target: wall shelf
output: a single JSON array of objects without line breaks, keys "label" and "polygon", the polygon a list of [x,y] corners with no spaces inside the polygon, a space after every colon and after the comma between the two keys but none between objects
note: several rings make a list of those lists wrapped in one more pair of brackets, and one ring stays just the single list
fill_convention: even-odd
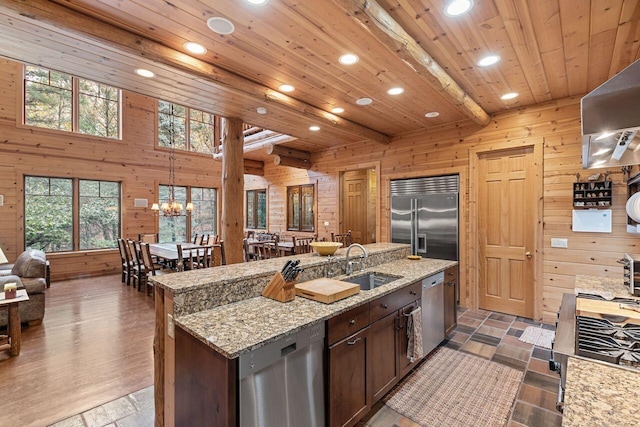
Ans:
[{"label": "wall shelf", "polygon": [[596,182],[577,182],[573,184],[573,205],[574,209],[598,209],[596,208],[609,209],[612,205],[612,181],[598,181]]}]

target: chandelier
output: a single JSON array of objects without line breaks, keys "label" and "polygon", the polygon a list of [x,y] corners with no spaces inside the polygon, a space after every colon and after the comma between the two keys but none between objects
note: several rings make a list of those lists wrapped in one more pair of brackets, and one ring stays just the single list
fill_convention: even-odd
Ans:
[{"label": "chandelier", "polygon": [[[175,151],[173,141],[171,141],[169,159],[169,197],[167,202],[163,202],[159,207],[157,202],[153,204],[151,209],[156,212],[160,211],[166,217],[170,217],[181,216],[184,208],[182,203],[175,200]],[[193,203],[187,203],[186,211],[191,212],[194,208]],[[173,136],[173,128],[171,133]]]}]

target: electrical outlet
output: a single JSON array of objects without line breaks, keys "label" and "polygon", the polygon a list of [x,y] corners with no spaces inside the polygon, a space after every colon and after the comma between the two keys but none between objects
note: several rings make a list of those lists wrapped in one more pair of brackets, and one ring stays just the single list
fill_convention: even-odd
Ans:
[{"label": "electrical outlet", "polygon": [[551,247],[556,248],[568,248],[568,239],[564,238],[551,238]]},{"label": "electrical outlet", "polygon": [[167,316],[167,332],[168,336],[175,339],[175,327],[174,320],[172,315],[168,313]]}]

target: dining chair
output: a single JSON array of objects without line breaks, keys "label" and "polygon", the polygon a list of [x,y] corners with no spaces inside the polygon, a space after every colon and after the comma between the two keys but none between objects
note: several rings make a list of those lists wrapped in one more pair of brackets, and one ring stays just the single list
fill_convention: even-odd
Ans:
[{"label": "dining chair", "polygon": [[117,240],[119,251],[121,259],[122,271],[121,281],[129,286],[131,281],[132,260],[128,252],[127,245],[123,238],[118,238]]},{"label": "dining chair", "polygon": [[248,238],[244,238],[243,241],[244,254],[244,258],[245,262],[248,262],[257,260],[257,254],[253,251],[252,247],[253,246],[248,244]]},{"label": "dining chair", "polygon": [[132,262],[132,266],[131,275],[133,279],[132,283],[134,287],[137,287],[138,291],[142,291],[142,287],[141,283],[142,281],[146,282],[146,272],[140,258],[138,246],[138,242],[134,240],[128,239],[127,244]]},{"label": "dining chair", "polygon": [[153,286],[149,280],[148,281],[148,276],[156,276],[171,273],[175,271],[167,268],[162,268],[162,266],[156,266],[153,261],[150,252],[149,243],[144,243],[144,242],[140,244],[140,250],[142,257],[143,264],[145,268],[145,282],[146,292],[148,296]]},{"label": "dining chair", "polygon": [[224,241],[221,241],[217,244],[211,245],[209,262],[209,266],[212,267],[217,266],[226,265],[226,259],[224,247]]},{"label": "dining chair", "polygon": [[219,243],[219,236],[217,235],[209,235],[207,241],[205,242],[203,242],[203,244],[210,245],[214,245]]},{"label": "dining chair", "polygon": [[146,234],[138,234],[138,240],[139,242],[150,243],[158,243],[158,234],[156,233],[150,233]]},{"label": "dining chair", "polygon": [[352,230],[349,230],[345,233],[337,234],[331,233],[331,238],[332,242],[342,242],[345,248],[352,244],[351,231]]},{"label": "dining chair", "polygon": [[310,245],[311,242],[315,241],[315,237],[309,237],[297,238],[294,236],[292,236],[293,246],[292,250],[292,254],[298,254],[311,253],[312,249]]},{"label": "dining chair", "polygon": [[268,259],[280,256],[279,255],[278,240],[264,240],[259,242],[252,245],[258,259]]},{"label": "dining chair", "polygon": [[196,238],[194,240],[194,244],[198,245],[202,245],[204,240],[205,236],[204,234],[200,235],[196,235]]},{"label": "dining chair", "polygon": [[199,235],[200,234],[196,233],[193,238],[192,241],[193,244],[197,244],[197,242]]}]

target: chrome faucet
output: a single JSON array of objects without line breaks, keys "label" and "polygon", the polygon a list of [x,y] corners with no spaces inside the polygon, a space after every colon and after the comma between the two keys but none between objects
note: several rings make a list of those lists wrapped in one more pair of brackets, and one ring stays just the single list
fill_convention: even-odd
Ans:
[{"label": "chrome faucet", "polygon": [[327,264],[325,264],[324,273],[324,277],[329,278],[333,277],[335,275],[333,271],[333,265],[334,261],[336,261],[337,257],[329,255],[328,257],[327,255]]},{"label": "chrome faucet", "polygon": [[363,253],[360,257],[359,263],[361,272],[364,268],[364,258],[369,257],[366,250],[361,244],[355,243],[350,245],[347,249],[345,257],[345,272],[348,276],[353,273],[353,266],[355,263],[354,261],[350,261],[349,255],[352,248],[356,247],[360,248]]}]

